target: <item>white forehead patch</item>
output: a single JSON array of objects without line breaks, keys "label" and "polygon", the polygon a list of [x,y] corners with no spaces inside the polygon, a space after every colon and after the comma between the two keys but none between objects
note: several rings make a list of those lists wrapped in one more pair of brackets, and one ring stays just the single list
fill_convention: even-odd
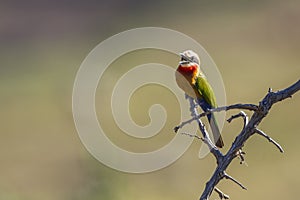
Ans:
[{"label": "white forehead patch", "polygon": [[188,58],[193,62],[198,63],[196,64],[200,65],[200,61],[199,57],[194,51],[190,50],[187,50],[183,52],[183,55],[187,57]]}]

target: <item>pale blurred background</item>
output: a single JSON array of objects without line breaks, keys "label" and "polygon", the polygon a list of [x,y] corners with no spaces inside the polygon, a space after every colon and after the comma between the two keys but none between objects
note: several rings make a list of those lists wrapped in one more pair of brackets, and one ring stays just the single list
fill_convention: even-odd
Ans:
[{"label": "pale blurred background", "polygon": [[[73,82],[80,65],[84,58],[98,43],[115,34],[128,29],[147,26],[155,26],[173,29],[189,35],[203,45],[215,61],[223,77],[229,104],[238,102],[251,103],[259,103],[270,86],[275,90],[283,88],[298,80],[300,76],[300,2],[295,0],[276,1],[190,1],[106,1],[16,1],[0,0],[0,121],[0,199],[11,200],[79,200],[84,199],[161,200],[198,199],[215,166],[215,161],[211,155],[199,161],[198,153],[201,143],[195,141],[189,150],[173,165],[152,173],[135,175],[118,172],[103,165],[92,157],[86,150],[80,141],[73,122],[71,105]],[[229,181],[222,181],[219,188],[229,194],[232,199],[298,199],[300,182],[299,138],[300,94],[296,94],[293,98],[280,103],[273,107],[269,115],[259,127],[282,144],[286,152],[282,154],[271,144],[258,136],[251,138],[245,146],[247,167],[235,160],[229,168],[228,173],[235,177],[248,187],[248,191],[243,191],[236,185]],[[105,125],[111,132],[113,141],[126,149],[146,152],[161,147],[173,137],[172,128],[179,123],[178,104],[168,90],[158,87],[152,87],[137,91],[132,100],[131,109],[133,118],[139,123],[146,125],[149,121],[147,110],[154,103],[162,103],[170,114],[166,125],[160,134],[148,140],[139,140],[124,136],[111,120],[111,116],[103,112],[100,102],[97,108],[99,118],[106,120]],[[240,128],[241,122],[237,121],[224,129],[225,139],[228,148]],[[97,91],[97,100],[109,103],[106,90],[111,89],[110,85]],[[130,63],[128,58],[127,68],[116,64],[112,71],[116,76],[111,79],[116,81],[120,73],[129,69]],[[149,51],[154,61],[160,61],[158,52]],[[171,63],[176,67],[177,57]],[[148,95],[146,102],[143,95]],[[164,96],[160,100],[157,96]],[[215,194],[212,199],[218,198]]]}]

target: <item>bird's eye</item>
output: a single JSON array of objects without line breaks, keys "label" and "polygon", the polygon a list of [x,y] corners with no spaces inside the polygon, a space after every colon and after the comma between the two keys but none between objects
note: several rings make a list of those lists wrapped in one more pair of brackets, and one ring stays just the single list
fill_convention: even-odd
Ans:
[{"label": "bird's eye", "polygon": [[181,61],[186,61],[188,60],[184,57],[181,57]]}]

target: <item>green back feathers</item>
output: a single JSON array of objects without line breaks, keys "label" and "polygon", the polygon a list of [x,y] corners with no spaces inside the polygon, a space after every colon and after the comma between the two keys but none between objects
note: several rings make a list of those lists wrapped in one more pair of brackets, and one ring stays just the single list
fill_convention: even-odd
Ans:
[{"label": "green back feathers", "polygon": [[[205,102],[211,106],[211,108],[215,108],[217,107],[216,98],[212,89],[212,88],[204,76],[200,74],[201,75],[197,77],[195,82],[195,86],[198,91],[200,95],[205,101]],[[216,118],[215,117],[214,113],[210,113],[212,114],[207,115],[210,125],[213,135],[216,146],[222,148],[224,145],[223,139],[222,139],[221,135]],[[202,109],[204,108],[201,105]]]},{"label": "green back feathers", "polygon": [[200,75],[196,79],[195,85],[197,89],[200,94],[200,95],[212,108],[216,108],[217,107],[216,98],[215,96],[212,88],[208,82],[205,77]]}]

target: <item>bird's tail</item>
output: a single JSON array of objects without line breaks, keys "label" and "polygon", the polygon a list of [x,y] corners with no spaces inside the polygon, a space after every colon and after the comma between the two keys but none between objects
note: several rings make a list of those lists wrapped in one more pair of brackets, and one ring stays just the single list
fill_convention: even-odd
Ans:
[{"label": "bird's tail", "polygon": [[223,139],[222,139],[220,131],[218,125],[217,121],[215,117],[214,113],[207,115],[208,119],[208,121],[209,121],[213,136],[214,140],[215,143],[217,147],[222,148],[224,145]]}]

